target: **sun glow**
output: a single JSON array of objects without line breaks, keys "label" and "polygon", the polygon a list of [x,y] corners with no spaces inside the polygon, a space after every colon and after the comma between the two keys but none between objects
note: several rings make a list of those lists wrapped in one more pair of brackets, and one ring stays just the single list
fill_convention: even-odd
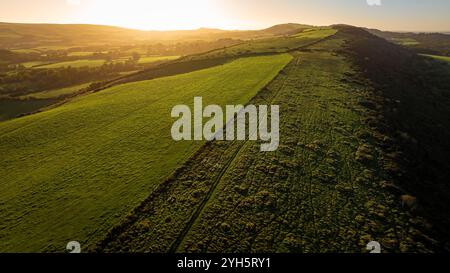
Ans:
[{"label": "sun glow", "polygon": [[125,1],[121,0],[81,0],[80,5],[83,5],[83,19],[91,23],[96,24],[112,25],[145,30],[161,30],[184,29],[193,29],[201,27],[216,27],[227,28],[224,17],[221,13],[220,8],[211,1],[205,0],[166,0],[162,1],[154,0],[129,0]]}]

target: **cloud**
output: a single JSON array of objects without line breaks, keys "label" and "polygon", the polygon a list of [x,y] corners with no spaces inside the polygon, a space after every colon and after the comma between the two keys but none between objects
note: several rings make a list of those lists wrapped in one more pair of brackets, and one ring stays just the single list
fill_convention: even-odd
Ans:
[{"label": "cloud", "polygon": [[366,0],[367,4],[370,6],[381,6],[382,4],[381,0]]}]

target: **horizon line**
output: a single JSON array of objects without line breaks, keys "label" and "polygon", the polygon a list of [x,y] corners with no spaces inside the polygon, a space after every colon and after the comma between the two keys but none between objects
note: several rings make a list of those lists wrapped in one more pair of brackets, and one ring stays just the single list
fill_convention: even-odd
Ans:
[{"label": "horizon line", "polygon": [[292,22],[282,23],[278,23],[267,27],[259,28],[234,28],[226,29],[228,28],[207,27],[203,27],[188,29],[145,29],[135,28],[117,25],[102,24],[88,23],[69,23],[47,22],[13,22],[15,21],[6,22],[0,21],[0,24],[12,24],[35,25],[74,25],[95,26],[114,27],[123,29],[128,30],[140,31],[145,32],[166,32],[189,31],[196,31],[204,29],[207,30],[234,31],[255,31],[264,30],[276,26],[292,24],[305,25],[317,27],[329,27],[335,25],[348,25],[368,29],[372,29],[379,30],[385,32],[412,33],[437,33],[450,34],[450,30],[410,30],[400,30],[388,29],[390,30],[379,28],[371,27],[354,25],[345,23],[336,23],[329,25],[317,25],[305,23]]}]

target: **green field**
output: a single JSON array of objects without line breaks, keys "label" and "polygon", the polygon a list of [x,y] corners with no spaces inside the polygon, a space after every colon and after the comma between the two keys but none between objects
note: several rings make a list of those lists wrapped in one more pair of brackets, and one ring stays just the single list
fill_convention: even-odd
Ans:
[{"label": "green field", "polygon": [[21,65],[22,65],[26,68],[32,68],[36,66],[41,66],[46,64],[49,62],[36,61],[31,62],[21,63]]},{"label": "green field", "polygon": [[415,46],[420,44],[417,40],[410,38],[392,38],[391,40],[396,43],[405,46]]},{"label": "green field", "polygon": [[251,40],[228,48],[212,51],[206,54],[202,54],[198,56],[188,57],[191,59],[205,58],[212,57],[235,56],[246,54],[282,53],[317,42],[338,32],[334,29],[325,28],[323,29],[313,29],[291,36],[272,38],[255,40]]},{"label": "green field", "polygon": [[429,57],[434,59],[446,62],[450,62],[450,57],[448,56],[431,55],[429,54],[420,54],[423,56]]},{"label": "green field", "polygon": [[[98,67],[103,65],[107,62],[104,60],[78,60],[74,61],[71,61],[54,63],[50,64],[44,64],[41,62],[35,62],[23,63],[23,65],[29,68],[50,69],[60,68],[65,67],[72,67],[76,68],[83,67]],[[146,64],[160,61],[169,60],[174,60],[180,57],[178,56],[150,56],[146,57],[141,57],[138,64]],[[128,57],[118,59],[114,60],[115,63],[124,62],[128,60]],[[87,55],[76,55],[82,57]]]},{"label": "green field", "polygon": [[309,38],[310,39],[322,39],[329,36],[336,34],[337,30],[332,28],[317,28],[315,29],[308,29],[293,36],[293,37],[298,38],[305,39]]},{"label": "green field", "polygon": [[64,88],[53,90],[46,91],[35,93],[30,94],[23,97],[21,98],[27,98],[46,99],[57,98],[64,95],[68,95],[78,91],[89,86],[91,84],[89,83],[85,83],[87,84],[83,84]]},{"label": "green field", "polygon": [[148,196],[159,184],[167,176],[201,146],[204,142],[174,142],[170,135],[171,123],[170,112],[173,106],[180,104],[193,105],[193,96],[203,96],[205,104],[217,104],[221,105],[246,103],[282,69],[292,59],[289,54],[237,59],[224,65],[182,75],[121,85],[93,94],[75,99],[71,102],[39,114],[0,123],[0,175],[2,179],[0,186],[0,226],[0,252],[63,251],[68,241],[77,240],[88,246],[100,240],[108,230]]},{"label": "green field", "polygon": [[279,105],[282,110],[280,129],[283,134],[278,151],[271,153],[260,153],[259,142],[216,142],[208,144],[155,194],[149,197],[122,226],[112,232],[108,238],[97,250],[103,252],[167,252],[174,251],[182,253],[274,253],[363,252],[368,242],[375,239],[381,242],[386,251],[403,251],[422,250],[413,240],[418,231],[409,225],[410,216],[402,210],[396,199],[383,188],[383,181],[388,177],[377,159],[383,155],[376,148],[376,132],[363,121],[370,114],[360,103],[370,94],[361,84],[341,81],[356,74],[347,58],[337,54],[344,41],[336,39],[313,47],[318,52],[294,53],[295,58],[272,83],[251,102],[257,105],[266,103]]},{"label": "green field", "polygon": [[105,64],[105,60],[75,60],[77,61],[72,61],[62,62],[45,65],[40,66],[36,66],[35,68],[44,69],[50,69],[66,67],[71,67],[75,68],[82,67],[96,67],[101,66]]},{"label": "green field", "polygon": [[[146,33],[101,26],[44,25],[6,25],[0,22],[0,31],[11,28],[24,38],[0,39],[0,43],[20,51],[2,51],[0,103],[0,252],[64,252],[68,241],[80,241],[83,252],[117,253],[367,253],[367,242],[379,241],[383,253],[418,252],[448,252],[450,233],[450,141],[450,52],[450,38],[438,33],[394,33],[342,25],[325,27],[291,24],[279,25],[263,30],[235,32],[205,29],[179,32],[153,32],[165,40],[160,42],[143,39]],[[182,104],[192,106],[195,96],[203,96],[203,105],[280,105],[280,145],[275,152],[260,151],[262,141],[172,141],[172,107]],[[97,53],[102,52],[104,60],[89,60]],[[79,69],[57,69],[71,66]]]},{"label": "green field", "polygon": [[34,49],[14,49],[10,51],[13,51],[11,52],[20,53],[38,53],[40,52]]},{"label": "green field", "polygon": [[90,56],[94,54],[94,52],[77,51],[75,52],[71,52],[67,55],[70,57],[81,57]]},{"label": "green field", "polygon": [[49,51],[67,50],[71,48],[71,46],[67,46],[61,45],[62,46],[56,45],[50,45],[48,46],[41,46],[33,48],[32,49],[42,52]]},{"label": "green field", "polygon": [[146,64],[160,61],[173,60],[177,59],[181,56],[149,56],[145,57],[142,57],[140,58],[138,63],[141,64]]},{"label": "green field", "polygon": [[139,70],[135,70],[133,71],[120,72],[119,74],[121,76],[125,76],[139,72]]}]

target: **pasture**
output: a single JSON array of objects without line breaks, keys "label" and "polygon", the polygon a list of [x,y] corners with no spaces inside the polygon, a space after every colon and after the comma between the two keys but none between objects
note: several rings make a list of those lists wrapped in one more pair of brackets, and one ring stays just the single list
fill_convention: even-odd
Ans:
[{"label": "pasture", "polygon": [[146,57],[141,57],[138,62],[140,64],[145,64],[157,62],[161,61],[174,60],[179,58],[181,56],[144,56]]},{"label": "pasture", "polygon": [[383,244],[385,251],[417,251],[424,251],[423,245],[414,243],[414,236],[421,233],[409,224],[410,215],[402,210],[400,204],[391,193],[383,189],[387,175],[377,158],[384,156],[376,147],[377,138],[383,138],[364,121],[373,113],[360,104],[370,96],[370,91],[362,88],[348,59],[337,53],[343,44],[343,40],[334,39],[315,45],[316,52],[297,52],[294,59],[277,78],[252,100],[253,104],[278,104],[282,110],[280,129],[282,133],[280,149],[272,153],[261,153],[259,147],[260,143],[248,141],[235,142],[217,141],[204,146],[201,151],[184,165],[183,169],[172,177],[134,211],[127,221],[113,230],[96,250],[103,252],[256,253],[305,253],[364,252],[368,242],[375,239]]},{"label": "pasture", "polygon": [[436,55],[424,54],[420,54],[423,56],[432,58],[436,60],[442,61],[450,63],[450,56],[442,56]]},{"label": "pasture", "polygon": [[27,98],[46,99],[57,98],[65,95],[69,95],[74,93],[84,88],[86,88],[91,84],[89,83],[85,83],[87,84],[82,84],[68,87],[64,88],[46,91],[35,93],[30,94],[22,97],[23,98]]},{"label": "pasture", "polygon": [[45,69],[51,69],[67,67],[79,68],[80,67],[98,67],[103,65],[106,63],[105,60],[78,60],[74,61],[60,62],[56,63],[38,66],[34,66],[34,68]]},{"label": "pasture", "polygon": [[169,115],[173,106],[181,104],[191,104],[194,96],[203,96],[204,104],[245,104],[279,73],[292,57],[287,54],[243,58],[218,66],[190,73],[152,80],[124,84],[90,95],[79,97],[61,106],[38,114],[0,123],[0,176],[3,180],[0,184],[0,226],[0,252],[63,252],[68,241],[78,240],[86,247],[97,242],[113,226],[125,218],[128,213],[139,204],[168,176],[202,146],[203,142],[174,142],[169,132],[173,121]]}]

